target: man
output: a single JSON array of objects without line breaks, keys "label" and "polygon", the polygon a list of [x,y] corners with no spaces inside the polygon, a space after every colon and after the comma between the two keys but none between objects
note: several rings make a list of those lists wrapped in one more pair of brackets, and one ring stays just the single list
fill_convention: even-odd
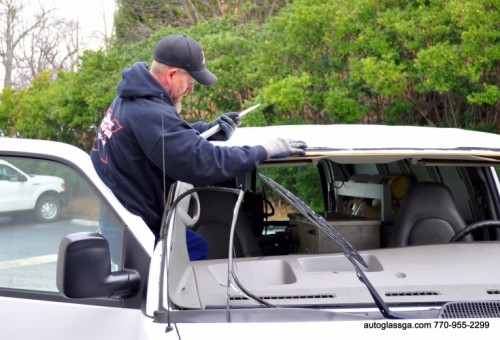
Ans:
[{"label": "man", "polygon": [[208,185],[221,182],[253,169],[267,158],[304,154],[305,143],[278,138],[262,146],[246,147],[217,147],[201,137],[200,133],[220,123],[221,129],[212,139],[227,140],[241,121],[236,113],[226,113],[212,123],[202,122],[190,124],[181,118],[182,98],[194,91],[194,81],[209,86],[218,80],[205,66],[205,57],[201,46],[194,40],[184,35],[171,35],[162,39],[155,48],[150,70],[145,63],[138,62],[122,73],[122,79],[117,87],[117,95],[107,112],[99,128],[91,154],[91,158],[97,173],[129,211],[141,216],[158,239],[168,186],[178,180],[197,185]]}]

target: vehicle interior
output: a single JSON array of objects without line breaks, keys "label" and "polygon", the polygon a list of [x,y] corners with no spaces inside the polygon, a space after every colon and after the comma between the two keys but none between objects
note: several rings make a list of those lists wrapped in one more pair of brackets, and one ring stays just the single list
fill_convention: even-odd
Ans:
[{"label": "vehicle interior", "polygon": [[[306,159],[302,162],[269,164],[216,189],[227,187],[228,191],[206,189],[191,194],[177,206],[191,216],[195,210],[197,215],[186,223],[175,217],[172,234],[173,242],[170,266],[169,295],[171,302],[179,309],[208,309],[268,306],[348,308],[374,305],[373,293],[358,277],[359,272],[352,262],[352,255],[361,257],[360,268],[383,301],[393,308],[414,305],[433,307],[452,301],[489,301],[497,299],[500,294],[500,273],[492,271],[500,254],[498,213],[500,209],[498,193],[489,191],[498,185],[493,165],[483,161],[457,161],[449,159],[412,160],[404,158],[375,163],[372,156],[348,161],[324,158]],[[191,228],[205,238],[210,246],[207,260],[189,261],[185,244],[185,227]],[[273,177],[291,192],[295,200],[276,194],[261,178]],[[297,198],[313,209],[309,212],[297,208]],[[182,183],[177,186],[178,194],[195,188]],[[307,186],[293,185],[301,180],[307,181]],[[318,227],[317,221],[327,222],[328,226]],[[234,211],[238,212],[236,221],[232,220]],[[237,188],[243,193],[239,198]]]}]

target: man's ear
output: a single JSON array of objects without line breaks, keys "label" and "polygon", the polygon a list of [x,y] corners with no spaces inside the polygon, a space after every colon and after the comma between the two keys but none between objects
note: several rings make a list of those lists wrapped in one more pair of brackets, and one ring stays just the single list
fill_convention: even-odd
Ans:
[{"label": "man's ear", "polygon": [[176,68],[170,68],[166,70],[164,74],[164,81],[168,84],[172,83],[173,77],[178,71]]},{"label": "man's ear", "polygon": [[172,85],[174,75],[178,72],[177,69],[173,68],[169,68],[162,73],[160,77],[160,82],[164,88],[170,88],[171,83]]}]

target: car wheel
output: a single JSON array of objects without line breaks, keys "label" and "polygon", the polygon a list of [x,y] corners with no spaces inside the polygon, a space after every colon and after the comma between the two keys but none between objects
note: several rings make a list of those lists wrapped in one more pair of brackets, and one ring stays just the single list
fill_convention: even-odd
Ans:
[{"label": "car wheel", "polygon": [[35,214],[37,219],[41,222],[49,222],[57,220],[60,214],[61,206],[60,202],[56,197],[52,196],[42,196],[38,201],[35,208]]}]

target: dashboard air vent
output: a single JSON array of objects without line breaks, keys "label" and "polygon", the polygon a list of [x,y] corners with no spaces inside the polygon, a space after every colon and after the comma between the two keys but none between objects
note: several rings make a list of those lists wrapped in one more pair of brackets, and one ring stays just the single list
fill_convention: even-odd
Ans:
[{"label": "dashboard air vent", "polygon": [[[296,300],[317,299],[328,299],[335,298],[335,294],[313,294],[311,295],[286,295],[264,296],[259,296],[260,299],[265,300]],[[229,300],[235,301],[244,300],[248,300],[248,298],[244,296],[232,296]]]},{"label": "dashboard air vent", "polygon": [[402,291],[400,292],[389,292],[385,293],[385,296],[392,297],[399,296],[397,297],[406,296],[413,296],[411,297],[418,296],[431,296],[440,295],[440,293],[435,291]]}]

